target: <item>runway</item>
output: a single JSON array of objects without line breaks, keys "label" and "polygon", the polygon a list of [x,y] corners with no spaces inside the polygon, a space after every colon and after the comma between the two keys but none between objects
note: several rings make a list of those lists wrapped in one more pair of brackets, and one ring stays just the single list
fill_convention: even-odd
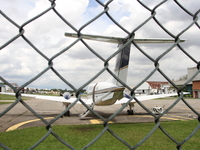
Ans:
[{"label": "runway", "polygon": [[[20,103],[19,103],[8,112],[0,118],[0,132],[10,131],[12,130],[25,128],[29,127],[40,126],[46,126],[46,124],[39,119],[31,112],[24,106]],[[54,118],[60,114],[65,108],[61,103],[52,101],[36,99],[31,99],[25,101],[32,109],[40,115],[48,122],[49,122]],[[51,125],[66,125],[89,124],[103,124],[103,121],[93,114],[91,113],[86,117],[80,120],[79,115],[87,109],[84,106],[76,104],[71,110],[71,117],[66,117],[60,118]],[[127,123],[150,122],[154,122],[154,118],[146,112],[146,111],[136,103],[135,108],[135,115],[127,115],[127,107],[123,110],[116,116],[111,120],[107,123]],[[184,121],[197,119],[197,115],[191,110],[181,101],[177,105],[161,118],[161,121],[167,121],[182,120]],[[107,119],[121,107],[121,105],[112,105],[110,106],[102,106],[94,107],[94,110],[98,113],[104,118]],[[148,109],[152,110],[153,107],[157,106],[161,106],[165,105],[165,110],[176,100],[150,100],[148,101],[144,101],[143,103]],[[187,102],[198,112],[200,112],[200,99],[187,99]],[[0,111],[2,112],[11,104],[4,104],[0,106]]]}]

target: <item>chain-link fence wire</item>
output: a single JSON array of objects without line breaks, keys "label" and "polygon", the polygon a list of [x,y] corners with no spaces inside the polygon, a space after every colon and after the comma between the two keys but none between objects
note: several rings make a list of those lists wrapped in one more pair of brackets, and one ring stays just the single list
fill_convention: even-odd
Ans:
[{"label": "chain-link fence wire", "polygon": [[[199,30],[200,27],[198,23],[198,14],[200,13],[200,9],[193,13],[186,9],[181,3],[176,0],[173,2],[189,16],[191,17],[191,22],[186,28],[182,29],[179,33],[175,35],[162,25],[156,15],[157,9],[159,8],[167,2],[167,0],[160,1],[159,3],[152,8],[148,7],[143,1],[137,0],[138,3],[146,10],[150,13],[149,17],[140,24],[130,32],[124,27],[117,22],[112,16],[109,11],[109,6],[114,0],[110,0],[103,4],[100,0],[95,0],[104,10],[98,14],[93,18],[78,29],[74,26],[59,13],[56,8],[56,0],[49,0],[49,7],[42,12],[28,20],[21,25],[19,25],[7,15],[4,12],[0,11],[1,15],[17,28],[20,32],[0,46],[0,51],[19,38],[21,38],[28,44],[40,55],[48,62],[48,66],[42,71],[34,77],[25,83],[17,89],[11,84],[1,75],[0,78],[3,82],[11,87],[14,91],[17,97],[16,101],[7,108],[1,112],[0,116],[3,116],[17,104],[20,103],[46,124],[47,133],[38,141],[32,146],[28,149],[32,149],[36,147],[44,140],[50,135],[52,135],[58,139],[62,143],[71,149],[76,149],[53,131],[52,124],[55,122],[69,110],[79,101],[88,109],[104,122],[102,127],[102,131],[89,143],[86,143],[86,146],[81,149],[86,149],[94,143],[107,131],[112,135],[118,140],[128,147],[128,149],[136,149],[142,144],[159,128],[169,139],[176,144],[177,149],[181,149],[182,145],[188,141],[197,131],[200,127],[200,124],[195,128],[191,134],[187,136],[184,140],[180,142],[175,139],[162,127],[160,119],[174,107],[178,102],[183,101],[198,117],[198,121],[200,121],[200,115],[190,104],[183,96],[183,90],[189,82],[190,82],[199,74],[200,70],[200,62],[194,58],[184,49],[180,43],[181,36],[192,27],[196,26]],[[76,98],[78,99],[56,117],[49,122],[46,120],[29,106],[24,100],[23,102],[20,92],[23,89],[43,75],[50,70],[51,70],[67,85],[76,92]],[[53,56],[54,57],[49,58],[28,39],[25,35],[25,27],[35,21],[42,16],[50,12],[50,11],[55,13],[61,20],[77,34],[77,39],[66,47]],[[102,116],[94,110],[91,109],[81,98],[80,91],[82,90],[104,72],[107,72],[117,80],[125,87],[131,91],[131,99],[125,104],[117,111],[107,119]],[[77,88],[72,84],[65,78],[54,68],[53,61],[64,53],[65,53],[79,42],[82,42],[88,50],[101,60],[104,66],[100,71],[84,84]],[[139,142],[136,145],[132,146],[125,141],[113,131],[110,128],[108,122],[110,121],[124,109],[133,99],[145,110],[152,116],[153,116],[155,121],[155,125],[149,133]],[[137,50],[141,52],[145,57],[154,63],[155,67],[150,73],[133,88],[129,87],[126,83],[122,82],[113,72],[109,67],[109,61],[119,53],[123,48],[130,43],[135,46]],[[99,19],[102,15],[105,15],[129,37],[125,45],[118,49],[111,55],[106,59],[105,59],[92,48],[89,45],[82,37],[82,30]],[[155,72],[159,72],[178,92],[178,97],[162,114],[158,115],[153,114],[150,110],[137,99],[135,92],[137,88],[149,79]],[[198,71],[189,79],[188,79],[186,83],[180,87],[175,84],[165,73],[160,67],[160,60],[176,47],[178,47],[187,57],[187,58],[195,63]],[[175,42],[160,55],[155,59],[145,52],[141,46],[134,42],[134,38],[137,31],[139,30],[150,21],[154,21],[157,25],[159,27],[172,38]],[[5,149],[9,149],[9,147],[0,142],[0,146]]]}]

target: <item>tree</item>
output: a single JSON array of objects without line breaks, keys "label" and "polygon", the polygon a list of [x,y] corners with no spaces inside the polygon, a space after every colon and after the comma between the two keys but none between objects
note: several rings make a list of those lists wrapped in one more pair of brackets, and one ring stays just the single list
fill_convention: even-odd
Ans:
[{"label": "tree", "polygon": [[186,75],[180,76],[178,80],[178,81],[187,80],[188,76],[187,73]]}]

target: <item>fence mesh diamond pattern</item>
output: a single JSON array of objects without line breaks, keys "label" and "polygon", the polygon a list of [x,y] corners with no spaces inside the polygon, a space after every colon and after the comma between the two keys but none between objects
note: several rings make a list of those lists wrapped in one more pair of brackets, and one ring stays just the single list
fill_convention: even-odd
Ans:
[{"label": "fence mesh diamond pattern", "polygon": [[[136,20],[129,20],[130,23],[123,25],[113,12],[112,10],[117,1],[110,0],[103,3],[101,0],[93,0],[94,5],[98,5],[98,13],[94,13],[92,18],[89,18],[86,22],[82,21],[80,27],[75,26],[74,21],[67,18],[72,15],[74,15],[75,20],[76,14],[73,14],[63,15],[59,10],[57,5],[58,1],[54,0],[49,0],[47,5],[45,5],[36,12],[31,15],[19,25],[12,16],[10,16],[5,12],[1,10],[0,12],[2,20],[9,22],[12,27],[10,30],[18,30],[15,35],[11,34],[10,38],[0,42],[1,44],[0,51],[7,51],[10,45],[15,45],[17,40],[29,46],[29,51],[35,51],[35,53],[44,59],[46,63],[46,68],[41,71],[25,82],[17,89],[13,86],[7,78],[1,75],[0,77],[1,81],[8,85],[13,89],[16,94],[16,101],[4,110],[1,110],[0,116],[3,116],[16,105],[20,103],[46,124],[47,133],[30,148],[31,149],[36,147],[46,139],[50,134],[57,138],[58,142],[60,142],[70,149],[75,149],[69,143],[57,135],[51,125],[58,120],[61,116],[71,108],[79,101],[99,118],[103,121],[102,130],[90,143],[86,143],[82,149],[86,149],[94,143],[107,131],[114,137],[128,147],[126,149],[136,149],[141,145],[157,130],[161,130],[171,141],[175,143],[177,149],[181,149],[182,145],[186,142],[197,132],[200,127],[200,123],[187,138],[180,142],[173,138],[161,125],[160,118],[170,111],[180,101],[184,102],[198,117],[198,121],[200,121],[200,115],[183,96],[183,92],[186,85],[194,79],[198,75],[200,71],[199,67],[200,63],[194,56],[190,55],[188,48],[185,48],[181,41],[183,35],[187,35],[187,32],[195,28],[198,33],[199,33],[200,26],[198,22],[198,16],[200,13],[200,9],[191,11],[186,6],[184,1],[184,6],[181,1],[173,0],[175,1],[164,0],[148,2],[139,0],[133,2],[138,4],[136,5],[141,7],[143,12],[150,15],[143,20],[139,17],[133,18]],[[108,122],[110,121],[126,107],[126,105],[124,105],[116,112],[112,114],[109,118],[105,118],[91,109],[81,99],[81,91],[92,82],[105,72],[106,72],[111,76],[113,76],[127,88],[131,91],[131,100],[135,99],[137,103],[153,117],[155,121],[155,125],[152,129],[140,142],[133,146],[129,144],[117,135],[109,126]],[[133,89],[128,84],[121,81],[115,76],[111,68],[109,68],[111,59],[115,57],[123,48],[116,48],[115,52],[111,54],[105,59],[103,55],[92,47],[88,41],[83,39],[82,35],[84,31],[94,24],[100,29],[96,23],[100,21],[102,18],[111,23],[114,29],[117,27],[119,32],[123,32],[125,36],[130,37],[125,45],[131,44],[135,51],[139,52],[155,66]],[[78,99],[56,117],[50,121],[46,120],[27,104],[20,95],[20,91],[25,87],[29,86],[33,82],[38,80],[42,76],[48,73],[48,71],[52,71],[64,84],[76,92],[76,98]],[[72,85],[73,81],[68,80],[61,72],[54,63],[58,59],[64,55],[75,49],[72,48],[81,42],[87,50],[101,61],[102,67],[90,79],[80,86]],[[138,88],[141,85],[156,73],[158,73],[176,89],[178,93],[178,97],[171,106],[166,109],[161,115],[155,115],[135,97],[135,92]],[[36,26],[37,30],[39,30],[34,33],[38,35],[41,29],[37,24],[37,20],[41,20],[45,16],[51,13],[58,18],[66,28],[77,34],[77,38],[67,45],[61,47],[63,49],[56,49],[56,53],[51,57],[43,51],[43,47],[37,45],[31,36],[35,36],[34,34],[30,35],[29,30],[30,25]],[[191,78],[187,79],[186,83],[181,86],[177,86],[161,66],[161,60],[175,49],[177,49],[185,56],[184,58],[192,62],[196,66],[197,70]],[[149,53],[144,50],[143,46],[134,42],[134,40],[138,33],[142,33],[144,25],[148,27],[149,22],[154,22],[154,27],[150,26],[148,32],[156,32],[156,28],[172,39],[174,39],[174,43],[173,43],[159,54],[156,58],[152,57]],[[165,19],[169,22],[168,17],[168,13],[172,17],[178,17],[178,11],[185,15],[190,22],[185,24],[185,26],[177,27],[174,25],[175,30],[170,30],[164,25]],[[169,6],[169,3],[173,3],[173,7],[176,7],[177,13],[172,15],[164,6]],[[10,34],[4,27],[1,23],[1,36],[5,35],[4,29],[8,32],[5,34]],[[42,22],[47,26],[55,21],[50,18],[48,22]],[[73,9],[75,10],[79,8],[78,3],[73,3]],[[0,143],[0,146],[5,149],[9,149],[9,146]],[[15,57],[15,52],[13,51],[13,56],[9,56],[5,59],[12,59],[9,57]],[[126,10],[131,9],[133,10],[137,8],[131,8],[128,5]],[[194,40],[199,41],[199,37],[193,37]],[[66,6],[62,6],[63,9],[70,9]],[[160,12],[165,12],[166,14],[160,14]],[[135,12],[136,17],[139,12]],[[63,34],[66,32],[64,27]],[[180,20],[185,18],[176,18]],[[137,26],[132,23],[136,22]],[[60,39],[55,39],[53,40],[57,41]],[[153,48],[157,48],[155,44]],[[43,30],[48,34],[48,31]],[[2,64],[1,68],[5,67]]]}]

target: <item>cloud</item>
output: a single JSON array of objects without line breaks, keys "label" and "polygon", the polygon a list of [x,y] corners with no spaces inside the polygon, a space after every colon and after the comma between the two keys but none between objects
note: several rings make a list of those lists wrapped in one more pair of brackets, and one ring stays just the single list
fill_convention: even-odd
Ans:
[{"label": "cloud", "polygon": [[[11,43],[0,51],[1,76],[10,82],[16,82],[21,86],[47,68],[49,64],[48,60],[52,60],[54,69],[68,81],[78,88],[99,72],[104,66],[104,62],[87,49],[85,45],[80,41],[68,49],[68,46],[73,43],[76,39],[63,36],[65,32],[74,32],[74,30],[56,15],[54,11],[51,10],[37,19],[25,25],[23,29],[25,30],[24,36],[35,46],[35,49],[21,37]],[[108,13],[122,26],[131,33],[135,29],[135,38],[170,38],[171,36],[155,23],[153,19],[144,25],[139,27],[142,23],[150,17],[151,13],[136,1],[124,0],[125,1],[116,0],[108,5],[109,9]],[[73,1],[75,0],[61,1],[57,0],[55,8],[64,18],[78,30],[86,23],[105,9],[95,1],[85,0]],[[7,1],[0,1],[0,7],[3,12],[19,25],[23,24],[27,21],[51,7],[51,3],[47,0],[37,0],[33,1],[29,0]],[[193,18],[185,12],[173,1],[168,1],[156,9],[156,17],[166,29],[176,36],[191,24]],[[165,56],[160,59],[159,63],[162,70],[172,79],[184,75],[188,67],[196,66],[196,63],[187,56],[176,46]],[[132,45],[130,59],[128,85],[134,85],[146,77],[154,68],[154,63],[139,51],[136,47]],[[116,25],[105,15],[105,14],[81,30],[81,33],[95,34],[126,37],[128,34]],[[198,53],[200,47],[199,40],[200,36],[198,27],[194,25],[180,36],[188,41],[181,43],[182,48],[198,62],[200,59]],[[44,88],[70,88],[57,77],[53,71],[50,70],[29,85],[33,87]],[[106,60],[111,55],[118,49],[117,45],[113,44],[85,40],[89,46]],[[0,43],[4,44],[19,33],[19,29],[0,15],[3,26],[0,26]],[[173,44],[153,44],[151,45],[143,44],[138,45],[153,59],[157,59],[161,54],[169,48]],[[192,1],[183,1],[179,2],[192,13],[198,12],[200,2],[197,0]],[[142,2],[152,9],[160,2],[159,0],[149,1],[146,0]],[[106,71],[94,81],[102,81],[110,76]],[[165,80],[158,72],[148,80]],[[114,57],[109,63],[109,68],[113,71],[115,64]],[[56,55],[64,50],[66,50],[60,55]],[[38,54],[37,50],[41,51]]]}]

